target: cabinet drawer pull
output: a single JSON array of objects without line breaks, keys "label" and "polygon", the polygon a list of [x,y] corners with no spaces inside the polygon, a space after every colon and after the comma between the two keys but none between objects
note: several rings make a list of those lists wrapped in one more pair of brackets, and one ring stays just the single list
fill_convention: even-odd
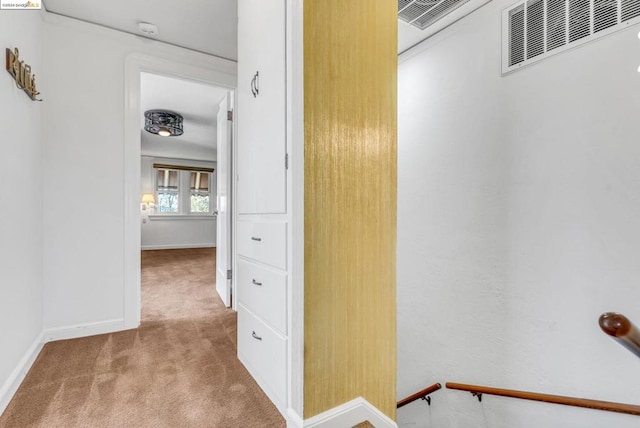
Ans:
[{"label": "cabinet drawer pull", "polygon": [[262,239],[258,237],[253,237],[252,235],[251,240],[259,242],[263,241],[262,240]]},{"label": "cabinet drawer pull", "polygon": [[257,70],[254,77],[254,89],[255,87],[254,99],[259,93],[259,73]]},{"label": "cabinet drawer pull", "polygon": [[262,341],[262,337],[258,336],[254,330],[252,333],[252,337],[257,340]]},{"label": "cabinet drawer pull", "polygon": [[252,279],[252,284],[259,286],[262,286],[263,284],[262,282],[258,282],[254,279]]},{"label": "cabinet drawer pull", "polygon": [[259,93],[259,73],[257,70],[251,81],[251,91],[254,97],[255,99]]}]

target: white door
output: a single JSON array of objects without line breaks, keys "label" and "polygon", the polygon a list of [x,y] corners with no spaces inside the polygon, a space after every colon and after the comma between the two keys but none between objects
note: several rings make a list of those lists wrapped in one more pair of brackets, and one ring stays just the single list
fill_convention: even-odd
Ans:
[{"label": "white door", "polygon": [[216,273],[216,289],[226,307],[231,307],[231,281],[229,273],[231,269],[231,218],[231,156],[232,122],[229,118],[228,113],[231,109],[231,96],[229,92],[220,103],[217,118],[217,202]]}]

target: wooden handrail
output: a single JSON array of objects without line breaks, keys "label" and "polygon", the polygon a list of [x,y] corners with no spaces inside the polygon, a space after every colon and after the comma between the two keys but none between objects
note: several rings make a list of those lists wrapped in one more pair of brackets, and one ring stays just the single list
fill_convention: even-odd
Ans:
[{"label": "wooden handrail", "polygon": [[447,382],[445,386],[449,389],[468,391],[481,398],[481,394],[485,394],[516,398],[572,406],[636,415],[640,416],[640,406],[635,405],[570,397],[544,394],[529,392],[472,385]]},{"label": "wooden handrail", "polygon": [[428,395],[442,388],[441,383],[436,383],[420,391],[397,402],[397,409],[411,403],[419,399],[424,398],[430,405],[430,401]]},{"label": "wooden handrail", "polygon": [[628,318],[621,314],[612,312],[608,312],[600,316],[599,321],[599,325],[604,332],[612,337],[622,345],[637,356],[640,357],[640,331]]}]

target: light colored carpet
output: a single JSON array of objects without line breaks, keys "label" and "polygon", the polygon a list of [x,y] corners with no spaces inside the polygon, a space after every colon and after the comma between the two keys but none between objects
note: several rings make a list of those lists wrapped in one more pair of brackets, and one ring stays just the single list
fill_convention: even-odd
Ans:
[{"label": "light colored carpet", "polygon": [[285,427],[285,421],[236,358],[236,313],[225,308],[215,292],[215,249],[189,249],[180,250],[144,251],[142,255],[142,275],[143,321],[140,328],[124,332],[50,343],[46,345],[12,401],[0,419],[1,428],[53,427],[247,427]]}]

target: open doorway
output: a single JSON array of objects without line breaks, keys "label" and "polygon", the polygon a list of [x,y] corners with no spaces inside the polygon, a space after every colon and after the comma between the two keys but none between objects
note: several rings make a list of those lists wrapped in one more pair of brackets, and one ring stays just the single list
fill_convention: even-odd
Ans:
[{"label": "open doorway", "polygon": [[[125,81],[124,154],[124,177],[125,181],[124,194],[124,257],[123,261],[124,277],[124,328],[138,328],[141,320],[141,279],[140,275],[141,263],[141,175],[141,127],[143,111],[141,105],[141,73],[144,72],[196,82],[205,83],[225,89],[232,94],[229,103],[233,106],[234,91],[237,83],[236,64],[216,58],[208,58],[202,61],[181,62],[165,58],[155,57],[144,54],[135,53],[128,56],[125,61]],[[228,208],[232,209],[233,205],[229,197]],[[219,167],[219,159],[215,165]],[[233,170],[231,165],[229,171]]]},{"label": "open doorway", "polygon": [[[124,329],[136,328],[140,325],[141,305],[140,283],[141,223],[140,219],[141,187],[140,179],[141,175],[140,159],[141,151],[140,136],[142,111],[140,97],[140,83],[141,71],[205,83],[227,89],[233,94],[237,84],[237,65],[233,62],[214,57],[185,62],[163,57],[157,57],[141,53],[132,53],[125,59],[124,80],[124,138],[123,145],[124,167],[124,222],[123,226],[124,238],[123,242],[124,252],[123,264],[124,276]],[[233,207],[234,203],[229,202],[228,206]]]},{"label": "open doorway", "polygon": [[228,280],[231,220],[229,198],[229,180],[232,126],[232,94],[228,89],[207,83],[148,72],[140,72],[140,165],[141,217],[142,319],[162,319],[174,312],[171,301],[183,296],[181,300],[198,299],[198,289],[191,290],[189,282],[175,280],[175,288],[187,287],[176,295],[176,289],[162,286],[163,281],[149,281],[154,275],[154,266],[159,270],[166,268],[166,263],[157,265],[156,260],[181,260],[170,272],[177,272],[189,265],[189,257],[200,260],[198,265],[205,284],[209,276],[225,306],[231,306],[230,280]]}]

